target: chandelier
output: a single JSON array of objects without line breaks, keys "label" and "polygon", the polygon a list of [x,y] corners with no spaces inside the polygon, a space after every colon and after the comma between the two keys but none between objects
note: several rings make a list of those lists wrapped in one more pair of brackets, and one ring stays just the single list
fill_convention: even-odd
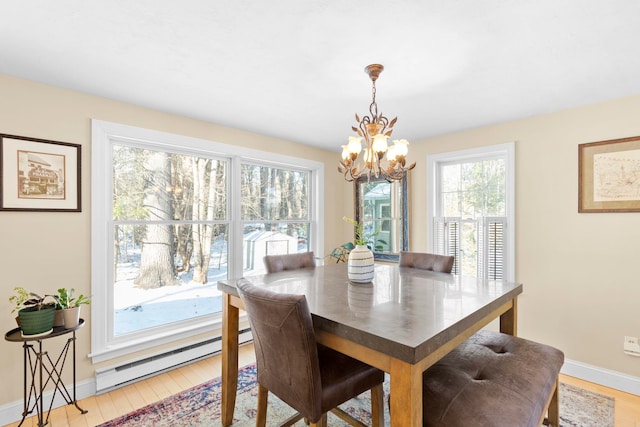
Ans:
[{"label": "chandelier", "polygon": [[[351,182],[365,175],[369,181],[372,177],[379,178],[381,177],[390,182],[402,179],[408,171],[415,167],[415,162],[406,167],[406,158],[409,143],[406,139],[394,140],[392,145],[388,146],[387,139],[391,136],[397,117],[390,121],[387,117],[378,112],[376,100],[376,81],[384,68],[382,64],[371,64],[366,67],[365,71],[372,81],[372,102],[369,108],[370,116],[359,117],[356,112],[355,116],[357,124],[351,128],[359,136],[349,136],[347,145],[342,145],[342,157],[337,170],[343,174],[346,181]],[[365,143],[364,152],[362,142],[363,137]]]}]

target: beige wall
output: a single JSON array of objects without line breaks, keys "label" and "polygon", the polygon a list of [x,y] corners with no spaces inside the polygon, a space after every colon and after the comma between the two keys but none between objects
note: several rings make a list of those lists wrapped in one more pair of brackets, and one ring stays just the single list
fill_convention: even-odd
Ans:
[{"label": "beige wall", "polygon": [[578,213],[578,144],[640,135],[640,95],[599,104],[457,133],[414,143],[410,146],[410,156],[419,162],[411,177],[411,250],[427,249],[426,222],[426,161],[427,155],[514,141],[516,148],[516,279],[524,284],[524,292],[519,301],[519,335],[554,345],[563,350],[568,359],[640,378],[640,358],[625,355],[622,350],[623,336],[640,336],[640,213]]},{"label": "beige wall", "polygon": [[[0,283],[0,315],[6,330],[16,327],[8,300],[16,285],[38,292],[51,293],[63,286],[90,294],[90,285],[91,127],[92,118],[199,138],[218,142],[302,157],[325,163],[325,199],[324,214],[328,221],[351,213],[353,208],[344,209],[343,180],[335,170],[339,153],[316,149],[286,141],[155,111],[102,98],[0,75],[0,133],[17,135],[82,144],[82,213],[0,212],[0,264],[3,268]],[[1,362],[0,376],[6,384],[22,385],[22,352],[20,344],[1,340],[0,345]],[[90,325],[78,331],[78,382],[92,378],[96,368],[86,356],[90,351]],[[341,227],[325,227],[325,252],[343,242],[346,229]],[[12,387],[0,387],[0,406],[23,399],[20,386]],[[57,339],[46,343],[51,348],[60,348],[63,340]],[[90,322],[90,308],[86,307],[83,316]],[[112,361],[99,366],[110,365],[116,361]]]},{"label": "beige wall", "polygon": [[[640,360],[621,353],[623,335],[640,336],[640,282],[638,273],[640,262],[640,214],[577,214],[577,144],[640,135],[640,97],[632,97],[587,107],[516,121],[411,143],[410,158],[419,162],[410,179],[410,246],[412,250],[426,250],[426,158],[430,154],[516,141],[517,280],[524,283],[525,291],[520,300],[519,334],[563,349],[569,359],[634,376],[640,377]],[[340,218],[353,215],[353,190],[335,170],[339,151],[331,152],[83,94],[0,75],[0,132],[82,144],[83,212],[76,213],[0,212],[0,264],[2,268],[0,316],[9,330],[14,324],[7,299],[15,285],[43,292],[64,286],[90,293],[90,119],[93,118],[317,160],[325,163],[325,252],[345,241],[352,231]],[[22,381],[22,360],[20,345],[1,340],[0,376],[6,384],[20,385]],[[78,333],[79,381],[92,378],[95,367],[86,356],[90,350],[90,330],[88,326]],[[0,406],[23,399],[19,387],[1,387]]]}]

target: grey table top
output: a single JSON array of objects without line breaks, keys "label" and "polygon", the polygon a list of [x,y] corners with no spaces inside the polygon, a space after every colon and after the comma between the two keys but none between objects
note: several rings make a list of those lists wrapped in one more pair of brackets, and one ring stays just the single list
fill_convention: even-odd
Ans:
[{"label": "grey table top", "polygon": [[[415,363],[434,351],[491,312],[522,293],[522,284],[501,281],[491,281],[383,264],[376,264],[374,281],[370,284],[355,284],[348,281],[346,264],[330,264],[313,269],[291,271],[247,277],[254,284],[278,292],[297,294],[305,294],[313,317],[315,327],[351,340],[409,363]],[[234,280],[218,281],[218,289],[232,295],[238,295]]]}]

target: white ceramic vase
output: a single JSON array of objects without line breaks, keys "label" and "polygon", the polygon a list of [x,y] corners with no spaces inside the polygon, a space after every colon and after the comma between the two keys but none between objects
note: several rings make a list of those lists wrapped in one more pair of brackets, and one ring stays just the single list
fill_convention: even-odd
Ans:
[{"label": "white ceramic vase", "polygon": [[366,245],[358,245],[349,253],[348,262],[348,277],[351,282],[358,283],[369,283],[373,280],[374,274],[374,259],[373,254]]}]

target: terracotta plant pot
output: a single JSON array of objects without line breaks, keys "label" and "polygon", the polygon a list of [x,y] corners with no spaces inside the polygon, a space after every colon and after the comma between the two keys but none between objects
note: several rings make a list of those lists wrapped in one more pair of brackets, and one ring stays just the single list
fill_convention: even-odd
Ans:
[{"label": "terracotta plant pot", "polygon": [[57,309],[56,311],[55,309],[54,322],[53,326],[56,327],[64,326],[64,318],[62,309]]}]

